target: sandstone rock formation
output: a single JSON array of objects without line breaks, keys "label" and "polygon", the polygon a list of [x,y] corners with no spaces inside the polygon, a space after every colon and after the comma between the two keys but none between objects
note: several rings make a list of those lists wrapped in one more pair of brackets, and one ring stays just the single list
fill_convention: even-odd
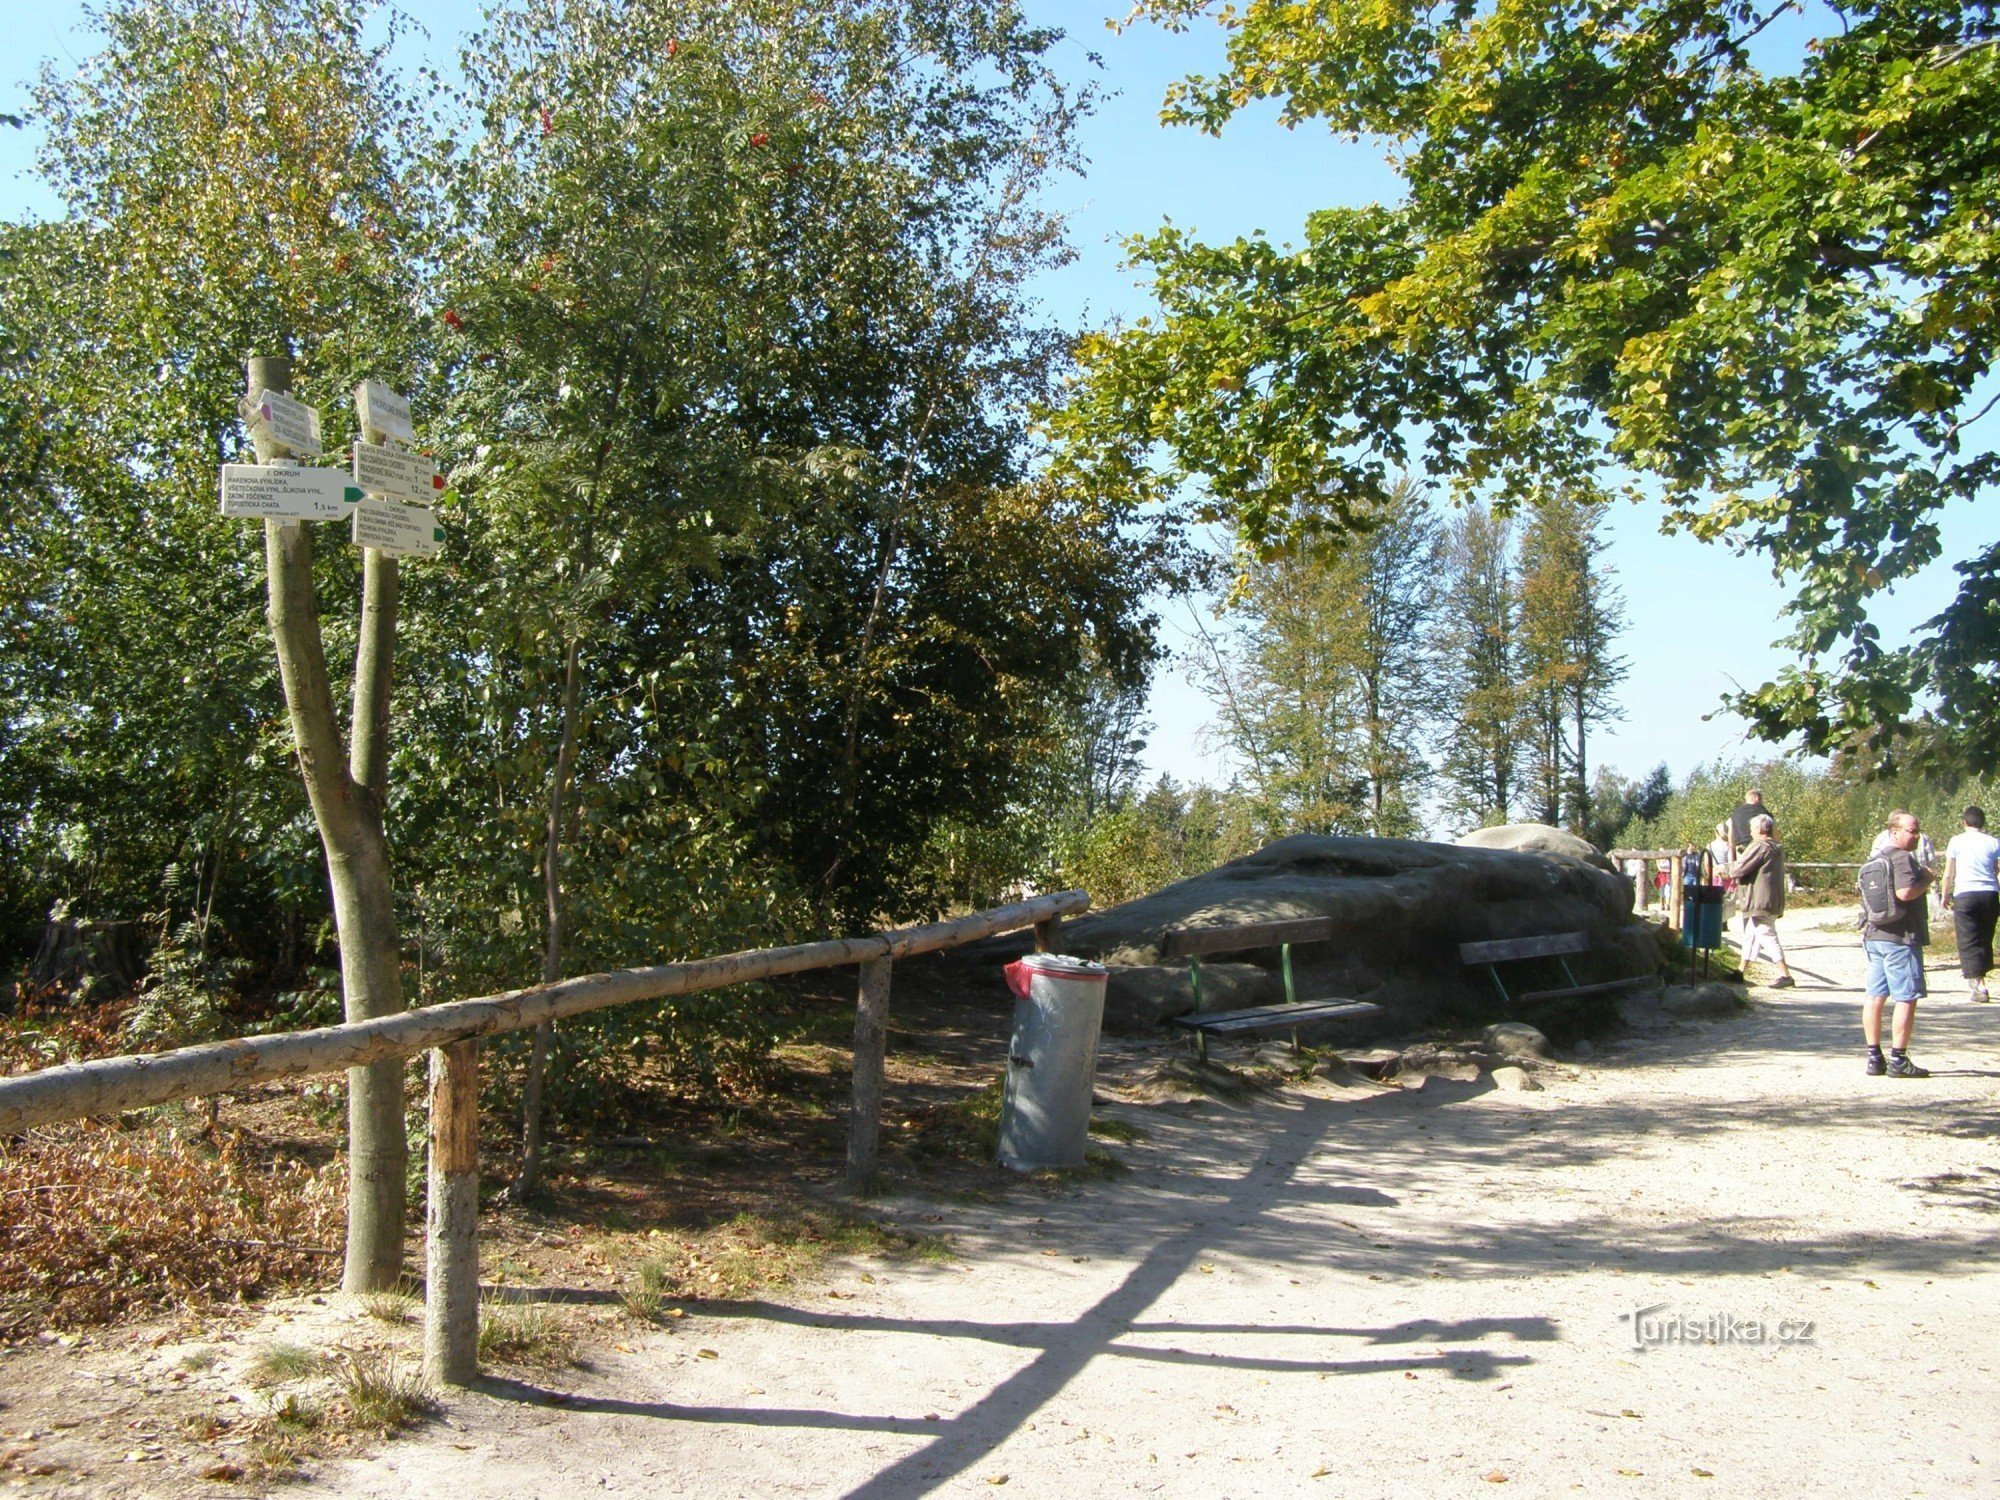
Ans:
[{"label": "sandstone rock formation", "polygon": [[1565,830],[1539,823],[1522,823],[1483,828],[1466,834],[1457,841],[1458,847],[1485,848],[1566,855],[1615,873],[1615,867],[1607,857],[1588,841]]},{"label": "sandstone rock formation", "polygon": [[[1334,939],[1293,949],[1300,999],[1337,997],[1371,1000],[1384,1008],[1369,1030],[1379,1033],[1411,1029],[1442,1015],[1503,1014],[1487,972],[1462,965],[1457,945],[1471,941],[1582,931],[1592,950],[1568,961],[1579,983],[1653,974],[1659,952],[1644,928],[1631,922],[1632,887],[1622,879],[1572,855],[1375,838],[1298,835],[1275,842],[1259,852],[1128,903],[1064,923],[1058,949],[1114,966],[1105,1020],[1108,1031],[1144,1030],[1192,1007],[1185,964],[1164,962],[1160,945],[1167,928],[1320,917],[1333,919]],[[1276,952],[1227,955],[1238,963],[1202,965],[1208,1010],[1279,1001]],[[1563,984],[1553,964],[1539,971],[1524,965],[1514,990]],[[1522,1017],[1551,1030],[1551,1017],[1527,1012]],[[1005,940],[996,940],[981,957],[1001,954]]]}]

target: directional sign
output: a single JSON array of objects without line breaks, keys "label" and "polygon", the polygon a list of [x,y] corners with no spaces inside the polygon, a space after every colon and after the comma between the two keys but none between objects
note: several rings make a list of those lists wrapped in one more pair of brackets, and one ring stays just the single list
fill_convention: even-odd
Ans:
[{"label": "directional sign", "polygon": [[239,404],[239,410],[250,425],[298,456],[320,457],[322,452],[320,420],[318,410],[282,393],[265,390]]},{"label": "directional sign", "polygon": [[352,538],[355,545],[395,555],[435,557],[444,538],[444,533],[430,508],[367,496],[353,510]]},{"label": "directional sign", "polygon": [[282,463],[266,465],[222,465],[220,487],[221,511],[224,516],[270,519],[285,521],[339,519],[351,515],[364,494],[342,470],[323,467],[303,467]]},{"label": "directional sign", "polygon": [[445,485],[427,456],[369,443],[356,442],[353,447],[352,470],[355,483],[370,493],[421,505],[430,501]]},{"label": "directional sign", "polygon": [[371,428],[382,438],[404,443],[414,442],[410,401],[380,382],[365,379],[354,390],[357,412],[364,427]]}]

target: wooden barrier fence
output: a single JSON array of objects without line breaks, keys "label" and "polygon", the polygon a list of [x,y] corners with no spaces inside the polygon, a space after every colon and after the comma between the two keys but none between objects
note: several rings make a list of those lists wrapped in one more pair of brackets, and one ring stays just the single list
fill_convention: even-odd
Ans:
[{"label": "wooden barrier fence", "polygon": [[271,1080],[334,1072],[383,1060],[431,1052],[424,1358],[426,1374],[442,1384],[465,1385],[475,1377],[478,1333],[477,1172],[478,1038],[573,1015],[822,968],[860,965],[847,1160],[849,1185],[864,1187],[876,1171],[891,975],[894,960],[947,949],[1005,932],[1034,928],[1037,949],[1047,952],[1061,918],[1089,909],[1088,893],[1068,890],[953,919],[854,938],[833,940],[587,976],[315,1030],[227,1040],[149,1056],[122,1056],[69,1064],[0,1080],[0,1137],[37,1126],[213,1094]]},{"label": "wooden barrier fence", "polygon": [[[1627,850],[1613,849],[1607,856],[1622,875],[1634,882],[1635,912],[1643,914],[1649,911],[1657,895],[1663,905],[1667,924],[1677,931],[1682,925],[1682,889],[1680,861],[1684,851],[1675,849]],[[1656,891],[1654,876],[1663,869],[1668,876],[1662,888]]]}]

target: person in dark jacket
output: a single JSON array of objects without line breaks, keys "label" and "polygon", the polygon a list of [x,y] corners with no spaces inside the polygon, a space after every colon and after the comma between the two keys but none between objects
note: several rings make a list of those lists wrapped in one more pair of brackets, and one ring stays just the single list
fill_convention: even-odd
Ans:
[{"label": "person in dark jacket", "polygon": [[1771,988],[1791,988],[1795,985],[1774,922],[1784,912],[1786,900],[1784,850],[1775,838],[1775,822],[1771,815],[1760,813],[1751,818],[1749,844],[1739,853],[1729,872],[1736,884],[1743,932],[1741,958],[1744,966],[1766,954],[1780,971]]}]

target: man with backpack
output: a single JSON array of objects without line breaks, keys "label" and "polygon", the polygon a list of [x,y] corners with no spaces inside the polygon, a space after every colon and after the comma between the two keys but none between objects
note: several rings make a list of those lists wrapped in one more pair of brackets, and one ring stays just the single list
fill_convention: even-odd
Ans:
[{"label": "man with backpack", "polygon": [[[1926,896],[1931,882],[1930,872],[1918,864],[1912,852],[1921,834],[1916,816],[1899,809],[1887,821],[1888,848],[1862,866],[1859,880],[1862,904],[1861,931],[1867,966],[1862,1024],[1867,1048],[1865,1072],[1873,1077],[1922,1078],[1930,1074],[1907,1057],[1916,1002],[1926,994],[1922,952],[1928,941]],[[1881,1046],[1882,1012],[1886,1001],[1895,1000],[1889,1057],[1885,1060]]]}]

